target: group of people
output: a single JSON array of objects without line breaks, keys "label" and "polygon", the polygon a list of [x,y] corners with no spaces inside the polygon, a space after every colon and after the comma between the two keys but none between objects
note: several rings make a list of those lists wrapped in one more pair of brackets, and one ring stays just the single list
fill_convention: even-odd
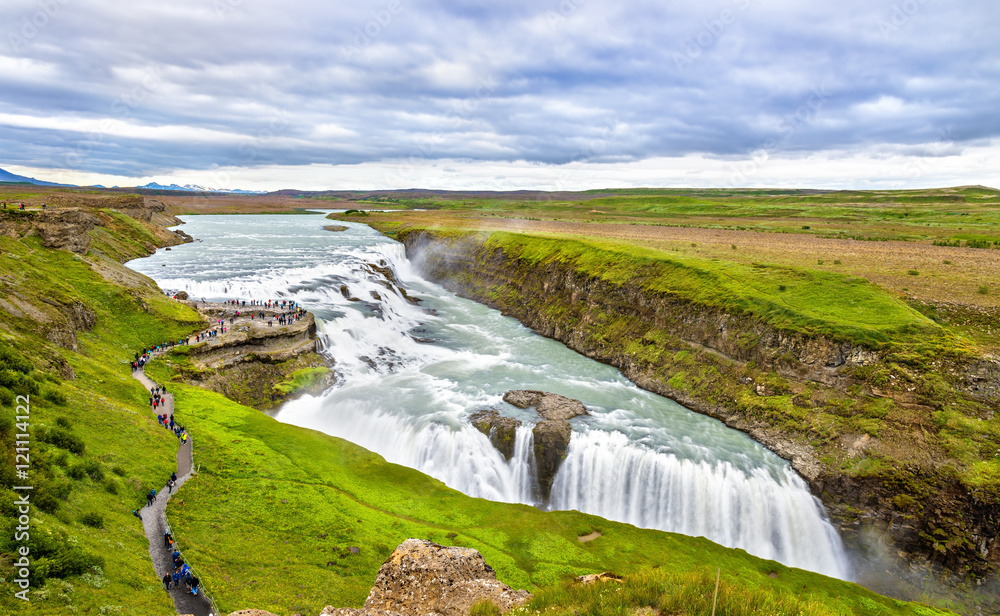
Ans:
[{"label": "group of people", "polygon": [[[185,563],[179,551],[174,550],[171,556],[174,569],[173,573],[167,573],[163,576],[162,580],[165,590],[169,592],[170,588],[179,588],[182,583],[186,586],[186,591],[197,596],[200,583],[199,578],[194,575],[189,565]],[[173,547],[173,541],[169,529],[164,529],[164,546],[168,548]]]},{"label": "group of people", "polygon": [[[252,307],[257,306],[268,309],[275,308],[285,309],[298,306],[297,302],[289,300],[249,300],[249,305]],[[228,300],[224,303],[232,306],[245,307],[248,305],[248,300]]]},{"label": "group of people", "polygon": [[165,397],[166,393],[166,388],[164,387],[156,386],[150,389],[150,396],[149,400],[153,411],[160,407],[165,405],[166,401]]},{"label": "group of people", "polygon": [[[173,573],[167,572],[162,579],[165,590],[169,592],[171,588],[180,588],[183,583],[187,592],[197,596],[201,581],[193,573],[189,565],[185,564],[179,552],[174,547],[174,541],[169,528],[165,528],[163,533],[164,547],[172,550]],[[184,427],[175,421],[173,413],[157,414],[158,423],[175,432],[182,445],[188,443],[188,436]],[[165,349],[179,343],[170,342],[143,349],[135,355],[135,359],[132,363],[132,371],[142,368],[154,351]],[[155,384],[150,390],[150,404],[154,412],[166,403],[167,387]],[[177,482],[177,472],[172,472],[165,484],[170,495]],[[151,507],[156,500],[157,492],[154,488],[146,493],[147,507]],[[133,515],[142,521],[142,515],[138,510],[132,510]]]},{"label": "group of people", "polygon": [[143,348],[140,352],[135,352],[134,359],[131,363],[131,368],[133,373],[142,368],[151,358],[153,352],[164,350],[168,348],[185,343],[181,342],[176,342],[170,339],[170,341],[156,345],[147,348]]},{"label": "group of people", "polygon": [[[235,307],[233,311],[229,312],[215,322],[216,327],[194,335],[188,342],[194,344],[227,333],[226,320],[231,327],[239,318],[247,318],[253,322],[259,319],[262,323],[266,318],[268,326],[272,327],[276,321],[279,326],[290,324],[299,320],[306,315],[307,311],[296,302],[289,300],[226,300],[223,304]],[[259,309],[247,312],[242,309],[248,306]],[[263,310],[281,310],[277,315]]]}]

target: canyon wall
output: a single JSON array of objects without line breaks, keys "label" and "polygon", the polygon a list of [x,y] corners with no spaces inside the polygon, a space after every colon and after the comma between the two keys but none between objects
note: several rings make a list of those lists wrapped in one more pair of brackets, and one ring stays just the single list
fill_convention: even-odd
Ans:
[{"label": "canyon wall", "polygon": [[[636,384],[741,430],[791,462],[828,509],[846,542],[861,559],[859,567],[884,568],[886,553],[898,568],[923,567],[957,583],[980,582],[1000,566],[1000,507],[992,495],[978,493],[959,481],[939,447],[924,436],[935,428],[929,417],[934,408],[917,387],[875,387],[869,377],[886,362],[882,351],[823,337],[781,330],[750,314],[724,310],[644,287],[641,279],[618,285],[581,272],[571,262],[521,258],[516,250],[488,246],[482,235],[403,230],[396,235],[424,274],[458,294],[501,310],[540,334],[560,341],[581,354],[617,367]],[[890,411],[882,420],[896,434],[914,434],[909,444],[846,428],[842,421],[835,430],[817,428],[823,418],[851,412],[851,398],[885,402]],[[939,367],[971,399],[979,399],[986,419],[993,417],[996,363],[980,359],[964,365],[947,360]],[[884,546],[875,553],[871,536]]]}]

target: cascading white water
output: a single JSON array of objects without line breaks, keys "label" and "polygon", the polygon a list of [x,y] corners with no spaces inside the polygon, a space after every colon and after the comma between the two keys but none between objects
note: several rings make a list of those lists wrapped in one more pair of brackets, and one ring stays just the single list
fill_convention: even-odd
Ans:
[{"label": "cascading white water", "polygon": [[[502,394],[511,389],[541,389],[582,400],[591,415],[572,420],[574,431],[566,459],[556,476],[548,504],[551,508],[580,510],[640,526],[697,535],[791,565],[839,577],[849,575],[840,541],[818,502],[788,464],[742,434],[633,385],[613,369],[583,357],[484,306],[458,298],[414,273],[400,245],[359,224],[342,233],[323,232],[321,216],[211,217],[193,217],[186,230],[205,242],[181,247],[129,264],[155,278],[164,289],[185,290],[194,297],[263,299],[279,297],[296,300],[316,314],[324,352],[334,359],[339,383],[320,397],[306,396],[286,404],[277,415],[280,420],[346,438],[395,462],[416,468],[469,495],[502,501],[531,503],[535,489],[531,428],[538,417],[503,403]],[[468,420],[470,413],[490,406],[521,420],[511,461],[507,461]],[[424,301],[414,306],[378,271],[388,266],[409,292]]]}]

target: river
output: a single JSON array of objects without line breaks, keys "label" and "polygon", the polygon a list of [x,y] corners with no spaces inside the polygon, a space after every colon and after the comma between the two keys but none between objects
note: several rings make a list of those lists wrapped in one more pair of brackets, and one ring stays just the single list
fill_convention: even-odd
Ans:
[{"label": "river", "polygon": [[[418,469],[471,496],[556,509],[575,509],[639,526],[699,536],[782,563],[845,579],[851,575],[841,541],[819,502],[788,463],[742,433],[634,385],[612,367],[593,361],[533,332],[495,310],[461,298],[422,277],[406,257],[402,245],[361,224],[345,223],[347,231],[329,232],[323,214],[186,216],[184,230],[200,240],[130,262],[128,266],[153,278],[164,290],[188,292],[193,299],[293,299],[316,315],[323,351],[335,360],[336,385],[319,397],[306,396],[287,403],[275,414],[278,420],[345,438],[394,462]],[[501,399],[510,389],[538,389],[582,400],[590,414],[573,419],[573,437],[547,503],[535,502],[531,425],[539,419],[531,410],[518,410]],[[523,421],[509,462],[467,420],[473,412],[487,407]],[[371,264],[390,268],[406,291],[422,301],[416,306],[381,283]]]}]

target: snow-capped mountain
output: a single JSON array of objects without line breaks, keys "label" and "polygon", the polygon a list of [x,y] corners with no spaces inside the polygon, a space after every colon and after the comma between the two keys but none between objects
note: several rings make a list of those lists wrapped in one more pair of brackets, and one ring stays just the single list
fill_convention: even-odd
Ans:
[{"label": "snow-capped mountain", "polygon": [[196,185],[188,184],[183,186],[176,184],[165,185],[153,182],[142,186],[137,186],[136,188],[159,190],[186,191],[191,192],[209,192],[239,194],[265,194],[267,191],[254,191],[238,189],[226,189],[212,188]]}]

